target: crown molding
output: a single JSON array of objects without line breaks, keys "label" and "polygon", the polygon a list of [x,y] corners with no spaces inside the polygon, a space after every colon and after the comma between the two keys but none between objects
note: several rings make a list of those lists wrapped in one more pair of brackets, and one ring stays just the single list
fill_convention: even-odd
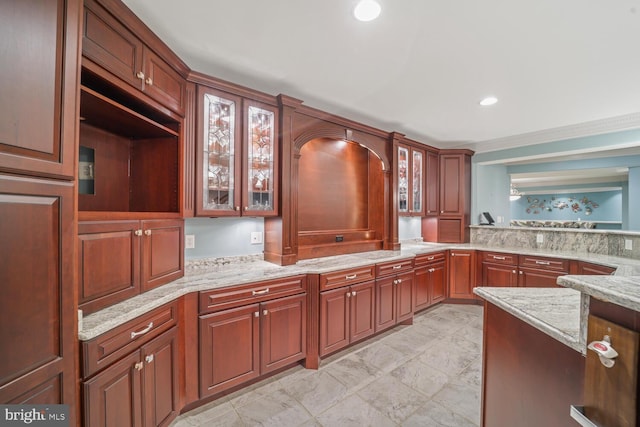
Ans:
[{"label": "crown molding", "polygon": [[564,126],[499,138],[471,143],[456,147],[457,148],[467,148],[473,150],[477,153],[482,153],[526,146],[576,138],[603,134],[640,128],[640,112],[624,115]]}]

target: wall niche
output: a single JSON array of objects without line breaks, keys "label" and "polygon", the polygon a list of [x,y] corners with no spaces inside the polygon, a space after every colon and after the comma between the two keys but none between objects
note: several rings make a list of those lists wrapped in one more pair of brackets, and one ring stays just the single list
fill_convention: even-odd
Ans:
[{"label": "wall niche", "polygon": [[330,138],[314,138],[300,147],[298,191],[298,259],[305,259],[332,255],[383,249],[384,209],[384,176],[383,163],[372,151],[355,142]]}]

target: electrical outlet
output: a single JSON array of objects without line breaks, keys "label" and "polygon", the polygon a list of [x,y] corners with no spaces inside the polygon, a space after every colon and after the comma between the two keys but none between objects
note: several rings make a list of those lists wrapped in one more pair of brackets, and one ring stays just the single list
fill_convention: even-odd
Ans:
[{"label": "electrical outlet", "polygon": [[633,250],[633,241],[629,239],[625,239],[625,250]]},{"label": "electrical outlet", "polygon": [[536,238],[536,242],[540,244],[543,243],[544,243],[544,235],[540,233],[538,234],[537,234]]},{"label": "electrical outlet", "polygon": [[187,249],[191,249],[195,248],[195,235],[185,235],[185,248]]},{"label": "electrical outlet", "polygon": [[499,224],[504,222],[504,217],[502,216],[497,216],[497,223],[499,223]]},{"label": "electrical outlet", "polygon": [[263,237],[262,232],[251,232],[251,236],[250,243],[253,244],[261,244],[263,241]]}]

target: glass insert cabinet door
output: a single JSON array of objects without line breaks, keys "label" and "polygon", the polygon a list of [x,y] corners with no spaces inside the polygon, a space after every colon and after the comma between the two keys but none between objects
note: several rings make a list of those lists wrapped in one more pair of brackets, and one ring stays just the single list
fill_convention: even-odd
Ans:
[{"label": "glass insert cabinet door", "polygon": [[424,156],[422,152],[412,150],[412,213],[422,213],[423,211],[423,162]]},{"label": "glass insert cabinet door", "polygon": [[246,141],[246,154],[245,182],[244,211],[260,215],[275,211],[275,193],[274,188],[275,153],[276,134],[275,130],[276,122],[276,109],[264,109],[259,106],[248,103],[246,110],[246,130],[247,134]]}]

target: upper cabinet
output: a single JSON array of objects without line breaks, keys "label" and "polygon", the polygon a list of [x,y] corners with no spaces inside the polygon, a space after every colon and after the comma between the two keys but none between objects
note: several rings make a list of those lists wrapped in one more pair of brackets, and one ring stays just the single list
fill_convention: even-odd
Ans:
[{"label": "upper cabinet", "polygon": [[425,176],[426,174],[425,195],[425,215],[428,216],[439,215],[439,157],[438,152],[427,150],[426,153],[426,169]]},{"label": "upper cabinet", "polygon": [[470,209],[470,156],[460,153],[440,154],[440,215],[462,215]]},{"label": "upper cabinet", "polygon": [[400,144],[397,147],[397,163],[398,201],[398,211],[400,216],[423,216],[424,210],[425,151],[408,145]]},{"label": "upper cabinet", "polygon": [[277,136],[278,110],[276,106],[266,104],[200,85],[198,89],[198,124],[196,158],[196,215],[213,217],[222,216],[272,216],[277,214]]},{"label": "upper cabinet", "polygon": [[159,103],[180,115],[184,115],[186,81],[172,67],[131,31],[118,21],[114,16],[93,0],[86,0],[84,12],[84,28],[82,44],[82,50],[83,56],[106,70]]}]

